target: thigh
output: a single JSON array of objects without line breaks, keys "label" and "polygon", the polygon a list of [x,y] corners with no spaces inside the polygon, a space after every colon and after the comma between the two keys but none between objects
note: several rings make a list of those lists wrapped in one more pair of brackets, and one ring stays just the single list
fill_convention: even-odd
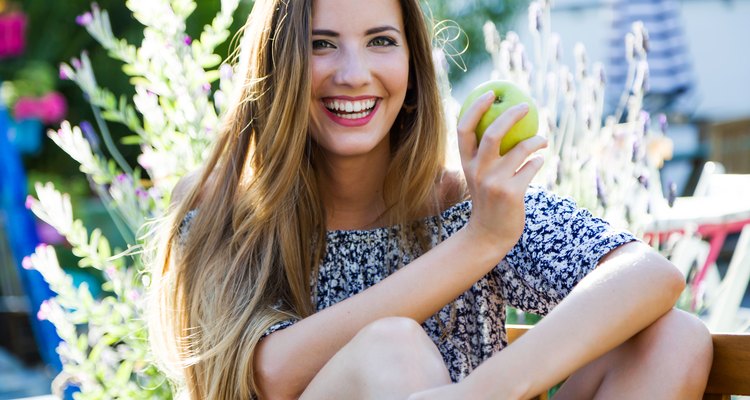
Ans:
[{"label": "thigh", "polygon": [[376,321],[362,329],[357,335],[329,360],[310,383],[300,398],[304,400],[331,399],[404,399],[414,392],[450,383],[449,375],[439,351],[418,323],[408,318],[391,317]]}]

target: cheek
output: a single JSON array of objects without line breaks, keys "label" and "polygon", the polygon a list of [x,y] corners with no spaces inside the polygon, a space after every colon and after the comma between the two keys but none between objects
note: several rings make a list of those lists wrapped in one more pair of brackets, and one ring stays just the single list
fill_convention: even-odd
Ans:
[{"label": "cheek", "polygon": [[325,69],[321,62],[312,62],[310,66],[311,70],[311,75],[310,73],[311,81],[311,93],[313,98],[315,98],[323,81],[325,75],[324,71]]},{"label": "cheek", "polygon": [[399,93],[405,93],[408,88],[409,80],[409,62],[408,55],[403,55],[390,61],[384,67],[384,76],[390,90]]}]

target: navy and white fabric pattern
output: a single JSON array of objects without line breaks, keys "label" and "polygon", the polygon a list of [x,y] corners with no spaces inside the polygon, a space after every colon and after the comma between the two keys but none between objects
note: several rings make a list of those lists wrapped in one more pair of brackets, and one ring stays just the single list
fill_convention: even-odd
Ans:
[{"label": "navy and white fabric pattern", "polygon": [[[441,352],[454,383],[465,377],[482,362],[507,345],[505,323],[507,306],[544,315],[563,299],[583,277],[595,268],[601,257],[620,245],[637,239],[629,233],[614,229],[608,223],[591,215],[587,210],[578,208],[572,200],[559,197],[538,188],[531,187],[525,195],[526,224],[520,240],[498,265],[453,302],[423,323],[423,327]],[[407,268],[411,258],[399,251],[397,227],[366,230],[328,231],[325,255],[316,277],[312,282],[314,297],[313,301],[319,311],[352,296],[381,281],[398,268]],[[471,214],[472,201],[465,201],[425,220],[434,245],[446,239],[466,225]],[[272,326],[267,335],[295,324],[296,320],[287,320]],[[193,218],[191,213],[186,222]]]}]

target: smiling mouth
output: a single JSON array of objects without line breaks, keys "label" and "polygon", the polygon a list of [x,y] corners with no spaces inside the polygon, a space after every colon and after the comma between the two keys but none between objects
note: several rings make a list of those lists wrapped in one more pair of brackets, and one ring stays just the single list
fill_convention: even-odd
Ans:
[{"label": "smiling mouth", "polygon": [[335,115],[340,118],[354,120],[364,118],[370,115],[375,108],[378,102],[376,98],[372,98],[372,99],[353,101],[338,99],[328,99],[324,100],[324,105],[326,109]]}]

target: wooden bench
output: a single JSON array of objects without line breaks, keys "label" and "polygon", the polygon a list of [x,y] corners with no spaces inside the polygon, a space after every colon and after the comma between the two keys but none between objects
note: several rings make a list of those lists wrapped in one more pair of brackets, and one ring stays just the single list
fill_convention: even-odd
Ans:
[{"label": "wooden bench", "polygon": [[[730,400],[731,395],[750,395],[750,334],[735,334],[713,333],[714,354],[713,363],[710,373],[707,387],[703,399],[708,400]],[[508,341],[512,342],[529,330],[532,326],[524,325],[507,325]],[[547,400],[549,396],[545,394],[536,398],[542,400]]]}]

